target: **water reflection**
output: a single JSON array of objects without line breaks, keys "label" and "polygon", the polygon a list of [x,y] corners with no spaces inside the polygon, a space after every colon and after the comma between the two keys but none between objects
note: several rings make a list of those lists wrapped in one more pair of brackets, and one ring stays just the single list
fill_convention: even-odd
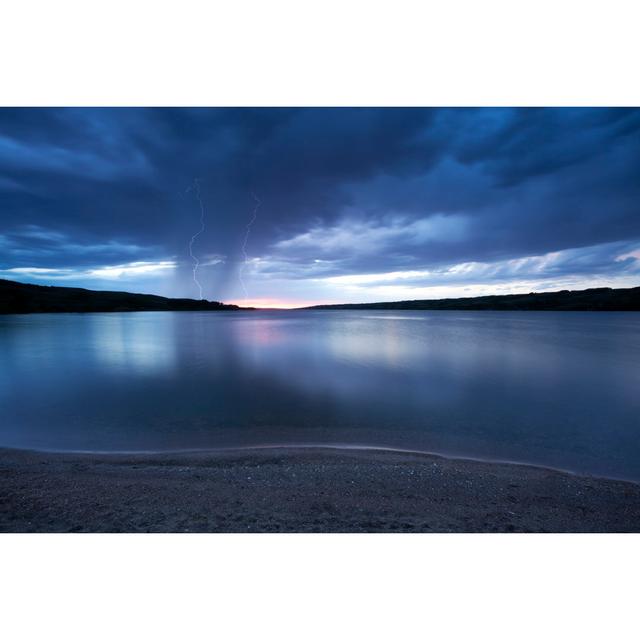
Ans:
[{"label": "water reflection", "polygon": [[633,314],[490,312],[394,312],[117,313],[113,314],[7,316],[0,318],[0,446],[106,450],[193,448],[278,443],[344,443],[399,447],[470,456],[516,460],[602,474],[640,479],[639,389],[640,381],[640,317]]},{"label": "water reflection", "polygon": [[87,330],[90,335],[91,346],[99,367],[112,368],[119,371],[137,374],[165,372],[174,368],[176,359],[175,342],[173,338],[173,324],[174,316],[170,314],[143,314],[134,322],[124,314],[92,314],[87,317]]}]

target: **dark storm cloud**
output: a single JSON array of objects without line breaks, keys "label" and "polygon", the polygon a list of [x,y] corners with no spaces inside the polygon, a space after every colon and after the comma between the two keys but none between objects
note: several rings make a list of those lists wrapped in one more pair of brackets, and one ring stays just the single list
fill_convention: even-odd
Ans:
[{"label": "dark storm cloud", "polygon": [[538,108],[510,110],[487,110],[485,127],[482,121],[473,124],[456,147],[455,154],[462,163],[481,164],[500,186],[513,186],[533,177],[548,174],[568,166],[576,164],[605,152],[608,145],[616,144],[617,139],[637,133],[640,127],[640,113],[633,109],[558,109]]},{"label": "dark storm cloud", "polygon": [[[198,208],[189,185],[199,179],[208,227],[195,246],[205,265],[202,272],[207,297],[238,296],[237,274],[245,228],[253,209],[253,191],[263,203],[250,235],[247,253],[257,259],[243,270],[256,289],[277,281],[281,297],[289,295],[286,282],[305,280],[311,297],[319,279],[414,270],[423,274],[405,283],[456,280],[449,269],[468,262],[492,265],[474,272],[479,283],[513,272],[509,277],[542,276],[546,277],[635,274],[638,260],[634,253],[640,241],[640,110],[630,109],[4,109],[0,110],[0,271],[28,277],[28,269],[41,269],[37,278],[94,279],[105,273],[134,278],[129,288],[158,270],[164,284],[144,283],[152,289],[168,293],[193,295],[187,243],[198,227]],[[539,264],[524,260],[555,252],[564,257]]]}]

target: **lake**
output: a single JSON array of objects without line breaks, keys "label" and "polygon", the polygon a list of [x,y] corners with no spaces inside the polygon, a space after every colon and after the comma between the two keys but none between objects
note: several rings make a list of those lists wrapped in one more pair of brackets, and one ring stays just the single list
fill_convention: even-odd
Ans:
[{"label": "lake", "polygon": [[0,446],[54,450],[147,451],[286,444],[326,444],[400,448],[482,459],[517,461],[612,477],[640,480],[640,313],[393,311],[353,311],[172,312],[16,315],[0,316]]}]

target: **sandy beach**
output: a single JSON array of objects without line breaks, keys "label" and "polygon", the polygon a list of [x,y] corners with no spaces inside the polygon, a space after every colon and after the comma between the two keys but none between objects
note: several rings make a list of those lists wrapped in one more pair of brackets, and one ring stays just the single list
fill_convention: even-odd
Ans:
[{"label": "sandy beach", "polygon": [[629,482],[578,476],[537,467],[453,459],[424,454],[362,449],[302,448],[254,449],[172,454],[62,454],[0,449],[0,532],[636,532],[640,531],[640,485]]}]

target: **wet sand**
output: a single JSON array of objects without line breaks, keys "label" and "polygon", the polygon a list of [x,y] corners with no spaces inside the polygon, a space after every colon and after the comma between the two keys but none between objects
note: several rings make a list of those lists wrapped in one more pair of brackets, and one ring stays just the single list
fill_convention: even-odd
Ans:
[{"label": "wet sand", "polygon": [[375,450],[361,450],[300,447],[169,454],[59,454],[0,449],[0,532],[640,532],[640,484],[581,476],[531,466],[452,459],[425,454]]}]

